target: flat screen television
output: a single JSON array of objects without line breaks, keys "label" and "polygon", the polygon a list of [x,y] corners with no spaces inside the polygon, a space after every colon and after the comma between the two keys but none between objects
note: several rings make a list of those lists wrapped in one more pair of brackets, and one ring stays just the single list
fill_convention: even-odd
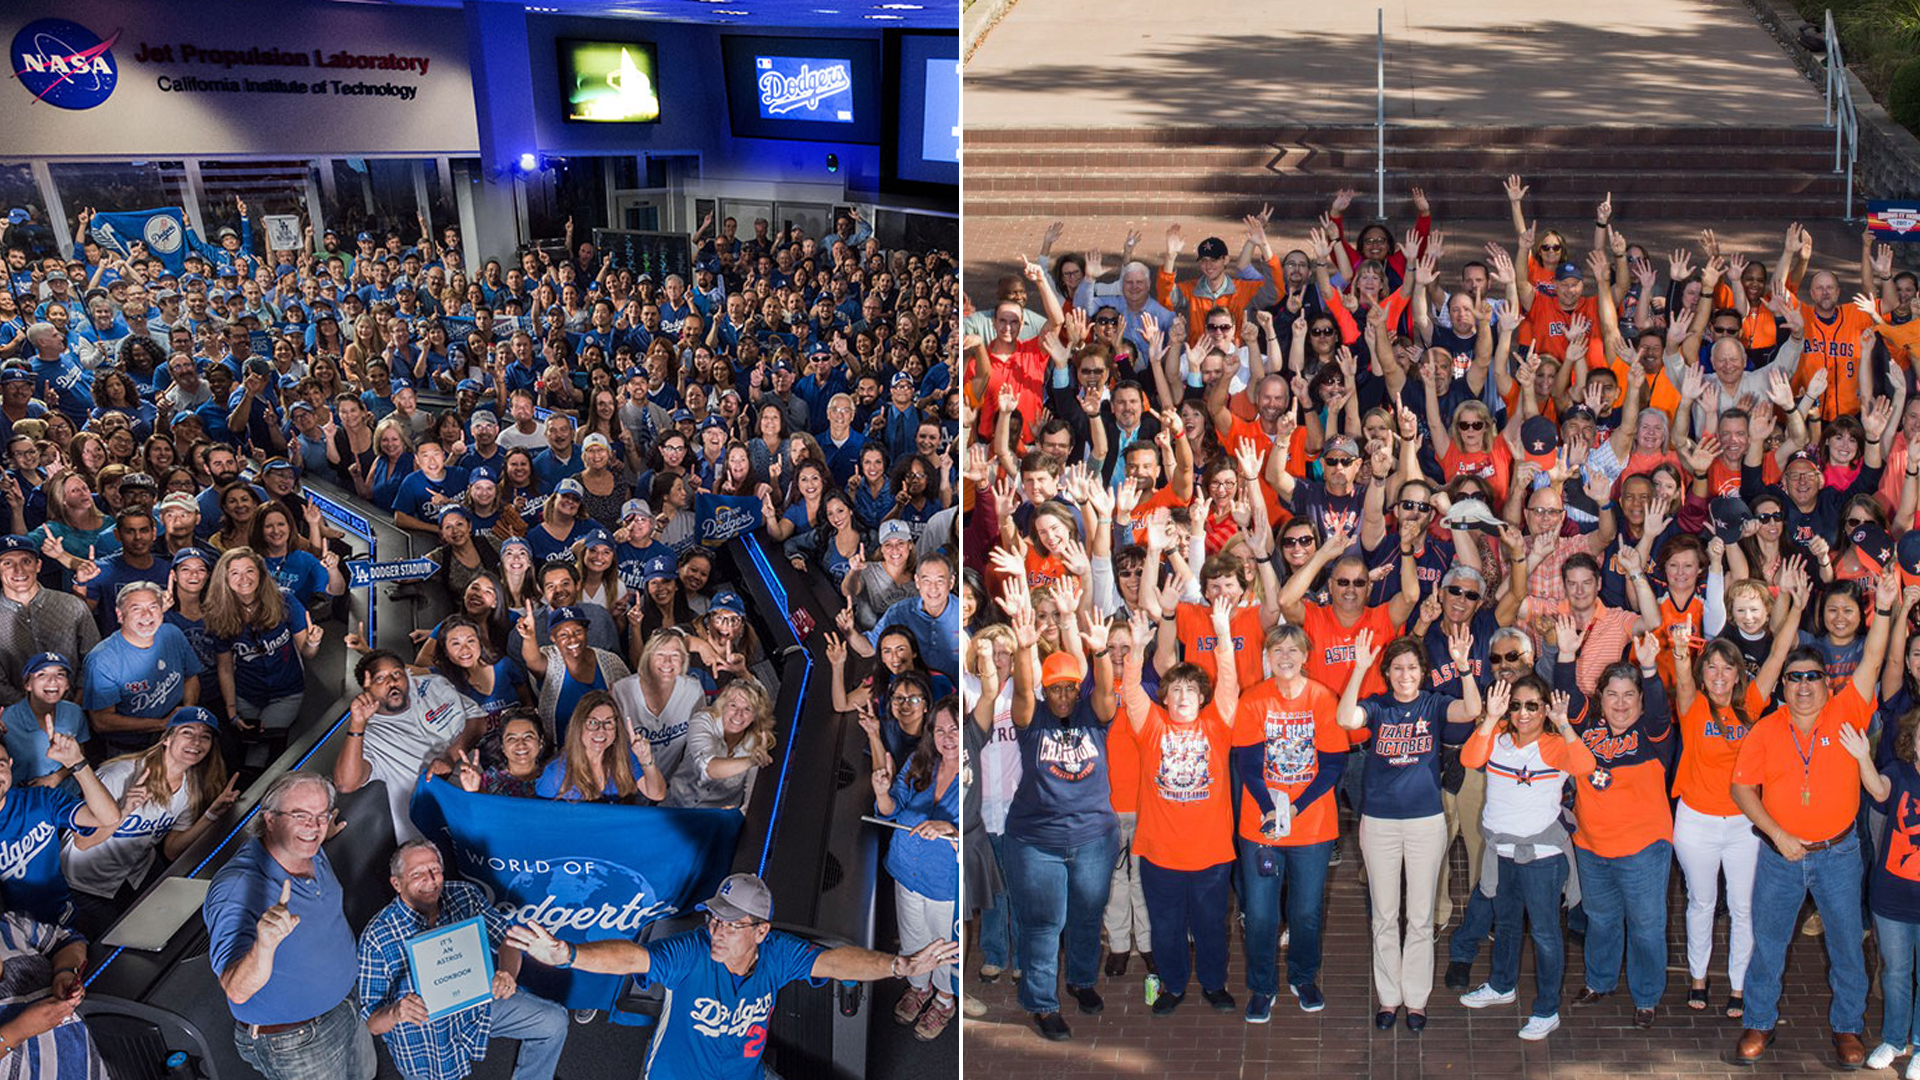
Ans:
[{"label": "flat screen television", "polygon": [[905,33],[898,36],[897,62],[890,65],[890,77],[898,79],[897,107],[887,149],[893,177],[912,184],[958,185],[960,148],[960,73],[957,38],[950,34]]},{"label": "flat screen television", "polygon": [[659,79],[656,48],[653,42],[567,39],[557,41],[564,121],[582,123],[657,123],[660,119]]},{"label": "flat screen television", "polygon": [[880,142],[879,51],[876,40],[727,35],[722,37],[723,66],[732,132],[737,137],[865,144]]}]

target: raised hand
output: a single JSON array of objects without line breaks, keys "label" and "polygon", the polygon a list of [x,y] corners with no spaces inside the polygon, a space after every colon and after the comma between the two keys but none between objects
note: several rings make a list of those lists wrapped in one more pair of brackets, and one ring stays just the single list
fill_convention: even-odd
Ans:
[{"label": "raised hand", "polygon": [[1530,190],[1530,187],[1524,184],[1521,177],[1515,173],[1507,177],[1503,185],[1506,196],[1510,202],[1518,202],[1524,199]]},{"label": "raised hand", "polygon": [[1509,708],[1511,697],[1511,684],[1504,677],[1496,680],[1487,693],[1485,699],[1485,720],[1489,725],[1496,724],[1503,719]]},{"label": "raised hand", "polygon": [[276,949],[300,923],[300,917],[291,913],[289,906],[291,895],[291,879],[284,880],[279,901],[262,913],[256,925],[256,939],[258,944],[270,950]]}]

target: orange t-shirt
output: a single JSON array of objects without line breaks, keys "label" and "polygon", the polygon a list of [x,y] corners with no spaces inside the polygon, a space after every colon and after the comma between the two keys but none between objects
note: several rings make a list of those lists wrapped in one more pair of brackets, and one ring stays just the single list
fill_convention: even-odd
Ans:
[{"label": "orange t-shirt", "polygon": [[1514,462],[1510,445],[1496,433],[1490,431],[1491,450],[1477,453],[1466,453],[1455,444],[1450,444],[1448,452],[1440,462],[1445,483],[1461,476],[1472,476],[1484,479],[1492,489],[1495,498],[1503,503],[1506,498]]},{"label": "orange t-shirt", "polygon": [[1135,813],[1138,805],[1139,746],[1129,720],[1125,703],[1117,704],[1115,716],[1106,731],[1106,751],[1110,790],[1110,803],[1115,813]]},{"label": "orange t-shirt", "polygon": [[[1727,466],[1721,458],[1716,457],[1709,469],[1708,476],[1710,496],[1736,495],[1740,493],[1741,473],[1739,468]],[[1781,469],[1773,453],[1769,452],[1762,458],[1763,482],[1768,485],[1779,484],[1782,479]],[[1889,470],[1888,476],[1896,475]]]},{"label": "orange t-shirt", "polygon": [[1173,724],[1163,707],[1154,704],[1136,736],[1139,750],[1138,813],[1133,853],[1165,869],[1187,871],[1206,869],[1234,859],[1228,768],[1231,730],[1212,703],[1203,708],[1193,724]]},{"label": "orange t-shirt", "polygon": [[1863,332],[1873,328],[1873,318],[1850,305],[1839,306],[1831,321],[1822,320],[1811,305],[1795,300],[1805,322],[1803,356],[1793,381],[1796,392],[1803,392],[1815,372],[1823,368],[1828,371],[1828,385],[1821,403],[1821,420],[1831,420],[1842,414],[1860,412],[1858,374],[1860,338]]},{"label": "orange t-shirt", "polygon": [[[1772,296],[1770,288],[1758,302],[1750,304],[1748,313],[1743,319],[1740,337],[1746,347],[1757,350],[1770,348],[1778,343],[1779,326],[1771,312],[1764,306]],[[1735,295],[1732,286],[1723,281],[1716,287],[1712,306],[1713,310],[1735,309]]]},{"label": "orange t-shirt", "polygon": [[1011,381],[1018,393],[1018,409],[1024,421],[1022,431],[1010,433],[1015,441],[1023,445],[1033,438],[1033,429],[1039,419],[1046,379],[1051,357],[1037,339],[1019,342],[1013,353],[1004,359],[989,355],[990,373],[985,397],[978,407],[980,419],[976,432],[982,439],[991,441],[998,409],[1000,387]]},{"label": "orange t-shirt", "polygon": [[[1262,682],[1240,697],[1233,728],[1232,745],[1236,747],[1260,745],[1264,747],[1261,782],[1268,788],[1285,791],[1289,799],[1298,799],[1318,773],[1317,753],[1345,753],[1352,744],[1351,734],[1336,723],[1338,695],[1308,678],[1300,695],[1286,696],[1275,679]],[[1303,846],[1335,839],[1339,831],[1335,791],[1329,790],[1304,809],[1296,808],[1289,833],[1285,837],[1269,838],[1261,832],[1262,813],[1251,795],[1242,793],[1238,834],[1250,842],[1275,846]]]},{"label": "orange t-shirt", "polygon": [[1662,623],[1657,632],[1662,647],[1657,662],[1657,669],[1663,682],[1671,690],[1675,677],[1671,632],[1673,627],[1684,624],[1689,626],[1693,643],[1704,643],[1707,639],[1703,631],[1704,583],[1698,588],[1684,609],[1676,605],[1670,594],[1662,596],[1657,604]]},{"label": "orange t-shirt", "polygon": [[1670,728],[1663,738],[1651,742],[1638,726],[1616,736],[1602,718],[1582,730],[1583,741],[1596,758],[1596,771],[1574,783],[1578,828],[1573,838],[1576,846],[1606,858],[1619,858],[1638,853],[1657,841],[1673,839],[1672,814],[1665,790],[1666,768],[1655,747],[1673,736]]},{"label": "orange t-shirt", "polygon": [[[1725,817],[1742,813],[1731,798],[1730,785],[1742,742],[1750,731],[1730,708],[1716,721],[1704,691],[1697,694],[1690,708],[1678,718],[1681,750],[1671,793],[1686,802],[1689,807],[1702,814]],[[1749,681],[1744,704],[1749,721],[1758,721],[1767,702]]]},{"label": "orange t-shirt", "polygon": [[[1663,369],[1647,376],[1647,386],[1652,387],[1647,402],[1647,407],[1665,412],[1670,422],[1674,417],[1681,400],[1679,391]],[[1616,411],[1623,407],[1628,389],[1628,364],[1638,361],[1614,357],[1607,365],[1613,372],[1619,387],[1613,406]]]},{"label": "orange t-shirt", "polygon": [[[1313,645],[1306,662],[1305,670],[1308,678],[1330,689],[1337,695],[1343,693],[1350,677],[1354,661],[1354,642],[1360,630],[1372,630],[1375,648],[1379,649],[1398,635],[1400,629],[1391,622],[1386,605],[1368,607],[1351,627],[1341,625],[1331,606],[1306,603],[1302,625]],[[1378,664],[1364,676],[1359,695],[1361,699],[1386,692],[1386,684]]]},{"label": "orange t-shirt", "polygon": [[1569,325],[1576,316],[1584,317],[1589,323],[1588,354],[1590,365],[1603,362],[1604,354],[1599,327],[1597,299],[1592,296],[1583,296],[1571,310],[1564,309],[1556,298],[1538,295],[1526,316],[1524,325],[1532,331],[1531,343],[1535,351],[1565,361]]},{"label": "orange t-shirt", "polygon": [[1776,708],[1758,721],[1742,742],[1731,782],[1761,787],[1762,804],[1775,821],[1790,834],[1806,843],[1828,840],[1853,827],[1858,809],[1861,787],[1858,761],[1839,743],[1838,732],[1843,724],[1867,732],[1875,703],[1862,697],[1849,679],[1822,710],[1811,733],[1799,733],[1785,707]]},{"label": "orange t-shirt", "polygon": [[1172,509],[1187,505],[1179,499],[1172,486],[1168,483],[1139,501],[1132,510],[1130,516],[1119,522],[1120,532],[1115,536],[1116,548],[1130,544],[1144,544],[1147,520],[1155,510],[1162,508]]},{"label": "orange t-shirt", "polygon": [[[1209,606],[1198,603],[1181,603],[1176,610],[1176,630],[1182,646],[1182,659],[1202,668],[1210,678],[1217,678],[1217,647]],[[1248,605],[1235,610],[1230,622],[1240,687],[1248,687],[1264,680],[1264,628],[1261,622],[1261,608],[1257,605]]]}]

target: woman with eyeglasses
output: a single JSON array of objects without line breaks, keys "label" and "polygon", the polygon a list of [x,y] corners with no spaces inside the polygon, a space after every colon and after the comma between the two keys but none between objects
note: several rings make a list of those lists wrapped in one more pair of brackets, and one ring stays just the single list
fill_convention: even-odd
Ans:
[{"label": "woman with eyeglasses", "polygon": [[[1343,729],[1366,732],[1359,842],[1366,868],[1372,912],[1373,982],[1379,1005],[1374,1024],[1378,1030],[1390,1030],[1404,1005],[1410,1031],[1422,1031],[1434,972],[1432,908],[1446,832],[1441,790],[1441,744],[1465,742],[1483,705],[1477,679],[1462,679],[1462,698],[1452,699],[1422,689],[1429,676],[1425,649],[1415,637],[1397,637],[1380,648],[1374,630],[1362,627],[1352,638],[1352,670],[1345,680],[1336,718]],[[1471,661],[1471,639],[1464,631],[1449,642],[1449,660],[1462,669]],[[1362,696],[1368,682],[1384,682],[1385,692]],[[1328,643],[1316,637],[1313,659],[1319,659]],[[1403,892],[1405,899],[1404,937],[1401,913]]]},{"label": "woman with eyeglasses", "polygon": [[1461,997],[1461,1004],[1477,1010],[1516,1001],[1524,922],[1535,946],[1535,992],[1526,1021],[1517,1034],[1524,1041],[1542,1041],[1559,1028],[1565,953],[1561,927],[1562,894],[1569,875],[1573,846],[1560,819],[1565,784],[1592,776],[1596,759],[1568,718],[1568,695],[1549,692],[1544,680],[1530,673],[1511,684],[1497,682],[1488,695],[1484,714],[1462,751],[1463,765],[1486,772],[1487,798],[1479,825],[1495,858],[1484,866],[1480,889],[1494,895],[1496,929],[1489,981]]},{"label": "woman with eyeglasses", "polygon": [[[1545,292],[1551,293],[1558,266],[1570,259],[1565,235],[1556,229],[1539,230],[1537,221],[1530,225],[1525,218],[1522,203],[1530,189],[1517,174],[1507,176],[1504,185],[1519,248],[1527,252],[1524,269],[1525,279],[1537,287],[1545,284]],[[1596,220],[1610,220],[1611,201],[1601,204],[1602,217]]]},{"label": "woman with eyeglasses", "polygon": [[[895,909],[900,924],[901,952],[911,954],[937,941],[952,940],[959,892],[958,823],[960,818],[962,757],[958,698],[949,696],[934,706],[931,721],[902,766],[891,758],[876,762],[871,781],[877,816],[906,828],[889,836],[886,866],[895,883]],[[914,975],[892,1013],[897,1023],[912,1025],[916,1038],[926,1042],[938,1037],[952,1019],[957,1007],[957,964],[946,964],[930,975]]]},{"label": "woman with eyeglasses", "polygon": [[665,798],[668,783],[652,760],[649,744],[631,744],[611,693],[598,690],[583,695],[577,704],[560,752],[545,766],[534,788],[537,797],[578,802],[634,802],[637,794],[656,804]]},{"label": "woman with eyeglasses", "polygon": [[[1683,630],[1674,633],[1671,654],[1675,670],[1673,703],[1680,731],[1679,756],[1672,780],[1674,853],[1683,873],[1687,894],[1685,921],[1690,984],[1687,1007],[1699,1012],[1709,1008],[1709,969],[1720,875],[1725,874],[1730,922],[1728,966],[1729,992],[1724,1014],[1733,1019],[1743,1015],[1745,977],[1753,946],[1751,895],[1759,840],[1729,792],[1742,741],[1766,709],[1795,636],[1782,632],[1772,639],[1764,664],[1752,676],[1740,645],[1723,637],[1707,641],[1692,656],[1696,639]],[[1809,592],[1803,588],[1782,595],[1790,612],[1797,615]]]}]

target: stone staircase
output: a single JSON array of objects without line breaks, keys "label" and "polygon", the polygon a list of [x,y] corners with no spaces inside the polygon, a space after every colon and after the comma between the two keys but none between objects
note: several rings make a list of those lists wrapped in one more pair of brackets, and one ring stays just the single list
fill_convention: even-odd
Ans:
[{"label": "stone staircase", "polygon": [[[1442,221],[1505,220],[1509,212],[1500,181],[1513,172],[1528,182],[1527,215],[1557,222],[1587,221],[1601,198],[1611,191],[1619,220],[1780,221],[1838,214],[1845,180],[1833,172],[1833,132],[1822,127],[1645,127],[1472,128],[1410,126],[1387,129],[1386,183],[1391,215],[1405,218],[1407,188],[1422,185]],[[1279,129],[1183,127],[1105,129],[969,128],[964,153],[965,217],[1080,217],[1236,218],[1268,202],[1277,221],[1310,221],[1325,209],[1334,189],[1350,185],[1363,193],[1352,211],[1363,219],[1374,215],[1375,131],[1370,125]]]}]

